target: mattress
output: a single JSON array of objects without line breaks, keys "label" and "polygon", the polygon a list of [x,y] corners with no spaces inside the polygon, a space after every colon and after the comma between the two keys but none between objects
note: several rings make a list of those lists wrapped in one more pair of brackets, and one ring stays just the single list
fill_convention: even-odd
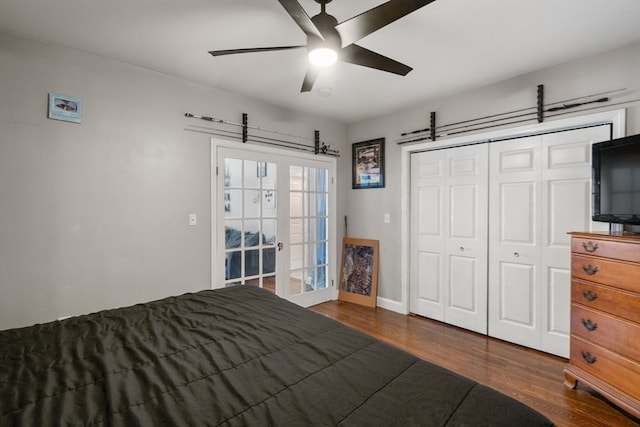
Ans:
[{"label": "mattress", "polygon": [[32,425],[197,426],[294,426],[311,425],[332,426],[552,426],[550,420],[524,404],[480,384],[280,298],[264,290],[249,286],[238,286],[215,290],[208,290],[23,328],[0,331],[0,426]]}]

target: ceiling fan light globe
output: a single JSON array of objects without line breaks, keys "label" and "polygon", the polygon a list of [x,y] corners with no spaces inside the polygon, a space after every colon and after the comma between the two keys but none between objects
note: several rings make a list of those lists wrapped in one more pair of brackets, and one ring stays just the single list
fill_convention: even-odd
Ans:
[{"label": "ceiling fan light globe", "polygon": [[338,57],[337,52],[333,49],[325,47],[320,47],[322,48],[317,48],[310,51],[308,57],[311,64],[315,66],[324,67],[331,66],[336,62]]}]

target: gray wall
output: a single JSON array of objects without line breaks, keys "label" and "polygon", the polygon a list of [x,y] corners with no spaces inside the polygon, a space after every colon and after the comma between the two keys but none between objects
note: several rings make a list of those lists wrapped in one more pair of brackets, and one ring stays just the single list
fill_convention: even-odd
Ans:
[{"label": "gray wall", "polygon": [[[349,125],[347,139],[349,144],[381,137],[386,138],[386,166],[387,180],[385,189],[350,190],[349,156],[343,156],[340,167],[345,174],[341,180],[348,195],[347,215],[349,219],[349,233],[351,237],[378,239],[380,243],[380,256],[378,293],[380,297],[391,301],[390,308],[394,308],[393,302],[400,302],[402,295],[400,279],[401,275],[401,217],[400,147],[395,143],[403,132],[429,127],[430,111],[437,112],[437,124],[445,124],[535,106],[537,101],[537,84],[545,84],[545,101],[550,102],[559,101],[616,89],[627,88],[624,92],[612,94],[611,103],[640,98],[640,43],[595,56],[531,73],[464,93],[409,108],[403,111]],[[640,103],[636,102],[618,106],[607,106],[581,114],[627,107],[627,134],[640,133]],[[385,212],[391,214],[391,224],[385,224],[382,217]]]},{"label": "gray wall", "polygon": [[[320,129],[322,138],[344,152],[346,126],[341,123],[278,108],[251,99],[58,46],[0,33],[0,329],[53,320],[61,316],[82,314],[110,307],[121,306],[210,287],[210,136],[183,130],[188,124],[206,124],[184,117],[185,111],[240,122],[243,111],[249,114],[250,124],[294,134],[312,136],[314,129]],[[50,91],[83,99],[82,125],[47,119],[47,95]],[[198,214],[198,226],[189,227],[186,219],[191,212]]]},{"label": "gray wall", "polygon": [[[400,272],[400,148],[394,143],[404,131],[427,127],[429,113],[436,110],[440,124],[536,105],[536,86],[544,83],[548,102],[621,88],[629,89],[617,98],[640,98],[640,44],[544,70],[348,126],[330,120],[278,108],[251,99],[69,49],[0,33],[0,261],[0,329],[15,327],[196,290],[210,287],[210,167],[209,136],[183,130],[194,121],[183,116],[186,111],[236,121],[246,111],[252,124],[300,135],[311,135],[316,128],[343,153],[338,162],[338,237],[343,237],[343,216],[348,215],[350,237],[380,239],[379,296],[393,302],[401,299]],[[387,180],[385,189],[351,190],[351,143],[385,137]],[[83,124],[78,125],[47,119],[47,95],[51,91],[81,98],[84,104]],[[627,134],[640,133],[640,106],[636,102],[627,106]],[[188,227],[187,214],[198,213],[199,226]],[[385,212],[391,213],[391,224],[382,223]]]}]

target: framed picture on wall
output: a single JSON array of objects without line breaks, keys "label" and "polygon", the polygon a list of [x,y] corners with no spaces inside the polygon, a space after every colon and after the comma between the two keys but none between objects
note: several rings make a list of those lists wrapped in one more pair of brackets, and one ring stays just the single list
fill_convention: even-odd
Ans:
[{"label": "framed picture on wall", "polygon": [[344,238],[343,243],[342,257],[339,287],[339,300],[355,303],[371,307],[376,307],[377,291],[378,261],[379,240]]},{"label": "framed picture on wall", "polygon": [[385,138],[371,140],[352,144],[352,189],[377,188],[381,188],[385,186],[384,155],[384,148]]},{"label": "framed picture on wall", "polygon": [[76,123],[81,123],[82,107],[82,103],[81,99],[53,93],[49,93],[48,100],[48,118],[50,119],[66,121]]}]

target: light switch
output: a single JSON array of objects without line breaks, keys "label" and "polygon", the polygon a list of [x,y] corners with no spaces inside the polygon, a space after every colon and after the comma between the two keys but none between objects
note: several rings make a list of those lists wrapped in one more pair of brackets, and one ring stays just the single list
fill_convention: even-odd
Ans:
[{"label": "light switch", "polygon": [[385,213],[384,216],[384,223],[390,223],[390,215],[389,213]]},{"label": "light switch", "polygon": [[197,225],[197,215],[194,213],[190,213],[188,216],[188,222],[190,226],[194,226]]}]

